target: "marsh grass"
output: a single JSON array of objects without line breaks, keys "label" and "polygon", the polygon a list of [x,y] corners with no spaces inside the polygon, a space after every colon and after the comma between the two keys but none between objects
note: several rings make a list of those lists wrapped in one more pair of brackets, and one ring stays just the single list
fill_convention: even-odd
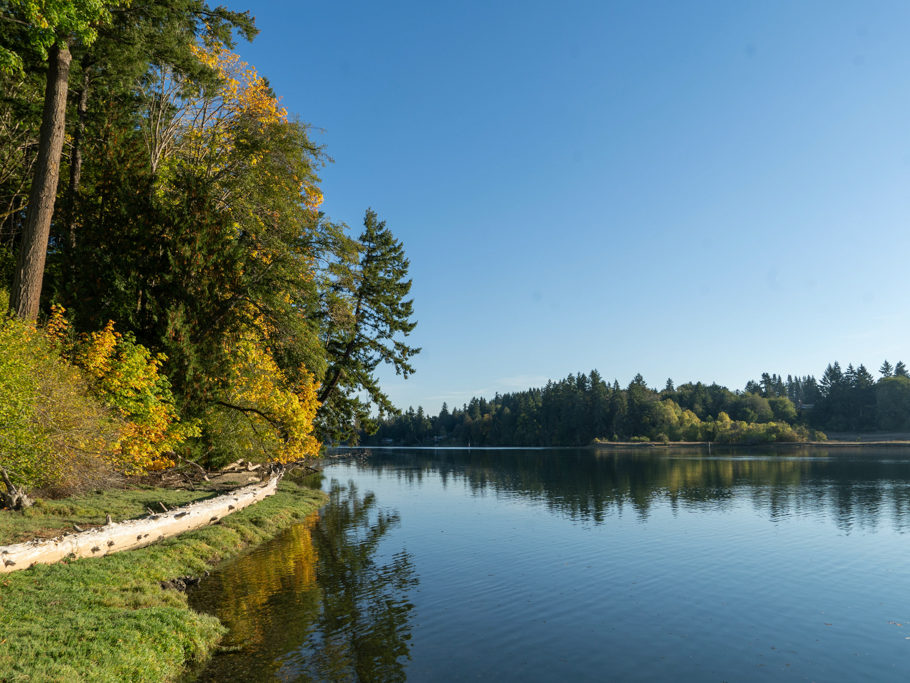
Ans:
[{"label": "marsh grass", "polygon": [[[324,501],[324,494],[286,480],[276,495],[223,519],[217,525],[176,537],[143,549],[62,564],[42,566],[0,576],[0,681],[164,681],[177,679],[189,664],[205,659],[213,651],[225,629],[213,616],[198,614],[188,608],[185,594],[161,588],[160,583],[171,578],[204,573],[220,560],[237,554],[244,547],[262,542],[317,509]],[[34,514],[0,512],[0,536],[6,543],[25,535],[46,534],[76,523],[103,523],[105,513],[119,519],[142,515],[145,508],[160,501],[170,506],[211,495],[201,492],[158,489],[137,489],[90,494],[67,500],[43,503]]]}]

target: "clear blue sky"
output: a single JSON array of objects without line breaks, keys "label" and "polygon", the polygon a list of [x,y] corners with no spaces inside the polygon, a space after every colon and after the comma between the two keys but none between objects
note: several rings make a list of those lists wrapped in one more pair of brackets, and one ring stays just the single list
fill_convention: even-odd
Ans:
[{"label": "clear blue sky", "polygon": [[407,382],[383,372],[385,389],[400,407],[421,405],[434,414],[444,401],[458,406],[473,396],[522,389],[593,368],[624,385],[639,371],[652,386],[698,380],[739,388],[763,371],[820,375],[829,361],[864,363],[874,372],[884,359],[910,361],[910,2],[518,2],[321,2],[230,0],[229,8],[252,10],[261,33],[237,51],[269,78],[286,107],[319,130],[313,135],[336,161],[322,172],[326,213],[358,230],[366,207],[373,207],[405,245],[410,261],[418,326],[410,340],[423,349]]}]

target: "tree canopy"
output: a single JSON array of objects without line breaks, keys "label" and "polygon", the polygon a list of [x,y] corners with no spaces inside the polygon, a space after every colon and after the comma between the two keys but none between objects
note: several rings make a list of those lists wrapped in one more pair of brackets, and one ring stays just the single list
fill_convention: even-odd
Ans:
[{"label": "tree canopy", "polygon": [[[10,0],[0,3],[0,269],[0,298],[17,317],[45,324],[60,361],[82,374],[90,399],[115,408],[132,427],[114,427],[98,453],[112,451],[125,432],[145,424],[148,441],[127,471],[161,467],[179,457],[213,464],[243,455],[284,461],[318,453],[323,439],[354,438],[372,423],[374,410],[383,416],[397,411],[377,382],[376,370],[385,362],[407,377],[415,350],[405,342],[414,325],[405,248],[373,210],[367,210],[363,230],[356,234],[321,212],[320,168],[329,160],[304,123],[285,109],[266,78],[234,52],[236,37],[252,39],[257,30],[248,12],[235,12],[197,0]],[[118,358],[157,412],[156,423],[125,396],[107,391]],[[25,326],[7,332],[10,352],[24,353]],[[75,350],[100,343],[109,354],[90,364]],[[0,438],[0,465],[11,462]]]},{"label": "tree canopy", "polygon": [[640,373],[623,389],[616,380],[609,385],[597,370],[573,375],[542,387],[488,398],[476,397],[458,409],[444,406],[437,416],[427,415],[422,407],[383,420],[377,433],[366,437],[367,443],[481,445],[580,446],[599,441],[715,441],[725,443],[758,443],[823,438],[823,431],[910,431],[910,379],[900,361],[889,374],[886,360],[876,381],[863,364],[843,370],[837,361],[827,367],[820,382],[810,375],[801,376],[762,373],[759,381],[750,380],[743,390],[732,390],[716,384],[666,382],[662,391],[649,387]]}]

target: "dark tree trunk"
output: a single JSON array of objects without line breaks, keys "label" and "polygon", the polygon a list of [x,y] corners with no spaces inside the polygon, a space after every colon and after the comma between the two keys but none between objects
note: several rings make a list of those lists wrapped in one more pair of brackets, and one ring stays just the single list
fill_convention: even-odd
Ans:
[{"label": "dark tree trunk", "polygon": [[66,223],[64,227],[67,236],[69,249],[74,250],[76,241],[74,215],[77,195],[80,187],[83,153],[82,146],[85,131],[89,85],[90,81],[87,68],[83,66],[84,74],[82,87],[79,97],[77,109],[77,119],[73,138],[69,185],[67,191],[66,214],[65,219]]},{"label": "dark tree trunk", "polygon": [[28,215],[20,246],[10,301],[10,311],[21,319],[32,321],[37,319],[52,216],[55,202],[64,134],[69,69],[71,60],[71,54],[67,45],[52,47],[49,52],[47,82],[39,141],[39,148],[34,178],[29,198]]}]

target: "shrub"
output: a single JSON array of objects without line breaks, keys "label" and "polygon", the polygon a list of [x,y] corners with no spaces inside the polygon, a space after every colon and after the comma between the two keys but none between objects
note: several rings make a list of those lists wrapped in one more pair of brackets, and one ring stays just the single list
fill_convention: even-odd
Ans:
[{"label": "shrub", "polygon": [[108,458],[123,425],[90,395],[85,380],[77,369],[64,362],[44,336],[28,324],[8,318],[0,318],[0,465],[7,469],[15,485],[67,493],[98,484],[99,480],[109,478]]},{"label": "shrub", "polygon": [[124,474],[139,474],[172,466],[175,462],[168,456],[186,439],[199,433],[198,424],[180,422],[169,380],[158,371],[166,359],[163,354],[154,355],[145,347],[136,343],[133,335],[116,332],[113,322],[108,322],[104,329],[74,339],[62,307],[54,306],[44,333],[60,353],[83,371],[93,394],[123,420],[124,426],[113,450],[113,464]]},{"label": "shrub", "polygon": [[720,443],[748,445],[752,444],[805,441],[809,438],[809,431],[804,426],[794,426],[781,422],[752,423],[741,421],[728,421],[722,423],[718,420],[715,440]]}]

